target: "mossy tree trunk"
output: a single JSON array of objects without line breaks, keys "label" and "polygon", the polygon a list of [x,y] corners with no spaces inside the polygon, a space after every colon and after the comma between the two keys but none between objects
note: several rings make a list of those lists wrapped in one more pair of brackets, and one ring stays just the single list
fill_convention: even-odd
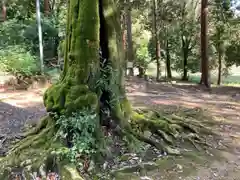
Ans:
[{"label": "mossy tree trunk", "polygon": [[[92,1],[86,0],[71,0],[68,9],[68,15],[67,36],[65,42],[66,46],[65,49],[64,70],[60,81],[48,89],[44,96],[44,103],[48,112],[69,115],[73,112],[81,110],[83,108],[94,108],[97,112],[101,112],[99,108],[106,108],[117,117],[124,116],[121,104],[126,102],[125,94],[123,84],[123,73],[124,61],[122,47],[123,49],[120,22],[120,18],[115,0],[96,0]],[[104,80],[104,85],[100,84],[100,80]],[[106,67],[109,71],[103,71]]]}]

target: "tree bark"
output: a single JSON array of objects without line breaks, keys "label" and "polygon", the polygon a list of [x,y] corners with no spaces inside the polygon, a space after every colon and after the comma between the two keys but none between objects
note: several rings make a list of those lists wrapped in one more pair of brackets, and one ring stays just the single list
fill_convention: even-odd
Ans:
[{"label": "tree bark", "polygon": [[220,85],[221,85],[222,70],[222,55],[219,51],[218,53],[218,79],[217,84]]},{"label": "tree bark", "polygon": [[[121,97],[125,97],[123,73],[124,62],[123,55],[122,35],[121,30],[119,13],[114,5],[115,1],[111,0],[103,1],[104,0],[99,0],[99,6],[97,8],[98,0],[91,2],[87,0],[79,1],[70,1],[69,10],[66,42],[63,75],[62,73],[61,81],[49,88],[44,95],[44,103],[48,112],[54,112],[60,114],[70,114],[83,108],[87,107],[96,108],[96,112],[100,104],[108,108],[110,112],[115,113],[118,117],[123,112],[122,103],[124,98],[118,98]],[[105,85],[114,87],[114,92],[109,89],[105,89],[98,82],[98,78],[107,77]],[[107,16],[105,12],[109,12],[109,8],[113,10],[111,16]],[[107,72],[103,70],[106,68],[110,68],[114,72]],[[108,103],[114,98],[114,105]],[[92,13],[86,12],[90,9]],[[101,52],[99,57],[99,48]],[[79,8],[74,8],[79,6]]]},{"label": "tree bark", "polygon": [[183,75],[182,80],[187,81],[188,79],[188,61],[189,45],[190,41],[186,39],[184,39],[183,35],[182,38],[182,45],[183,61]]},{"label": "tree bark", "polygon": [[45,16],[49,16],[50,14],[50,5],[49,0],[44,0],[44,14]]},{"label": "tree bark", "polygon": [[[131,8],[131,3],[132,2],[128,1],[126,7],[126,18],[127,34],[127,42],[128,46],[127,53],[128,51],[127,56],[128,62],[129,62],[133,63],[134,61],[133,43],[132,36],[132,25]],[[132,76],[134,75],[134,72],[133,67],[129,67],[131,68],[128,68],[129,72],[129,75]]]},{"label": "tree bark", "polygon": [[3,22],[6,21],[7,17],[7,9],[5,4],[5,0],[3,0],[2,3],[2,20]]},{"label": "tree bark", "polygon": [[187,57],[188,56],[184,55],[183,62],[183,76],[182,80],[187,81],[188,79],[188,70],[187,65],[188,67],[187,62]]},{"label": "tree bark", "polygon": [[167,41],[166,44],[166,66],[167,72],[167,76],[170,80],[172,78],[171,67],[171,58],[169,46],[169,40],[165,40]]},{"label": "tree bark", "polygon": [[156,1],[154,0],[152,0],[153,4],[153,27],[152,32],[153,30],[153,35],[155,42],[155,53],[156,59],[157,69],[157,73],[156,80],[159,81],[160,79],[161,74],[160,67],[160,42],[158,37],[157,28],[157,23],[156,16],[157,18],[156,11]]},{"label": "tree bark", "polygon": [[201,82],[208,88],[210,88],[209,73],[209,67],[208,50],[207,52],[208,46],[208,38],[207,34],[208,30],[208,18],[207,20],[208,12],[208,0],[202,0],[201,9],[201,72],[202,70]]}]

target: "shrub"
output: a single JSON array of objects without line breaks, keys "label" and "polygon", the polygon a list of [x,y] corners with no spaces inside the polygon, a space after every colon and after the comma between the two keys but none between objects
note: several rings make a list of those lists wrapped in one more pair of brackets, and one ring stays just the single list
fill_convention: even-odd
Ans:
[{"label": "shrub", "polygon": [[1,48],[0,51],[0,67],[1,71],[3,71],[11,73],[14,75],[30,76],[35,74],[39,71],[38,64],[36,57],[32,56],[30,52],[28,51],[26,47],[19,45],[12,45],[14,46],[9,46],[5,48]]},{"label": "shrub", "polygon": [[[55,26],[53,22],[51,20],[43,19],[42,24],[43,45],[44,55],[44,60],[46,61],[56,57],[57,55],[57,51],[59,43],[58,30]],[[31,50],[33,54],[38,55],[39,53],[39,46],[38,27],[35,20],[29,23],[23,34],[24,38],[26,44],[30,44],[31,46]]]},{"label": "shrub", "polygon": [[24,40],[23,34],[25,26],[27,26],[23,23],[18,21],[14,19],[13,20],[9,20],[1,23],[0,30],[0,45],[1,47],[5,47],[9,45],[11,45],[22,44]]},{"label": "shrub", "polygon": [[67,117],[63,115],[58,118],[57,124],[59,127],[59,129],[56,135],[56,137],[64,140],[67,141],[68,145],[71,148],[68,150],[64,149],[57,153],[63,154],[62,155],[67,157],[71,162],[75,163],[79,166],[81,167],[83,165],[80,158],[91,156],[95,155],[97,153],[100,146],[100,141],[96,138],[99,136],[98,132],[98,128],[100,128],[96,125],[99,124],[97,115],[96,114],[93,110],[85,109],[81,111],[76,113],[71,114],[73,115],[69,117]]}]

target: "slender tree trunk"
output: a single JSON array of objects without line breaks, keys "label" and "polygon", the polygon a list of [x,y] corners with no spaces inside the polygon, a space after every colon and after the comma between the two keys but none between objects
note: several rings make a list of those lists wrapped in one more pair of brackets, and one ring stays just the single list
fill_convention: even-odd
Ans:
[{"label": "slender tree trunk", "polygon": [[156,12],[156,1],[154,0],[152,0],[153,4],[153,34],[155,41],[155,53],[156,57],[157,69],[157,73],[156,80],[159,81],[160,79],[161,74],[160,67],[160,43],[158,37],[157,29]]},{"label": "slender tree trunk", "polygon": [[183,75],[182,80],[187,81],[188,79],[188,61],[189,45],[190,41],[186,39],[185,40],[182,34],[182,45],[183,61]]},{"label": "slender tree trunk", "polygon": [[167,40],[166,45],[166,66],[167,72],[167,76],[170,80],[172,78],[171,67],[171,58],[169,46],[169,40]]},{"label": "slender tree trunk", "polygon": [[6,21],[7,17],[7,9],[5,4],[5,0],[2,0],[2,20],[3,22]]},{"label": "slender tree trunk", "polygon": [[[128,3],[126,7],[126,17],[127,33],[127,41],[128,47],[127,52],[128,62],[133,63],[134,61],[133,43],[132,38],[132,25],[131,8],[131,3],[129,0]],[[129,75],[132,76],[134,75],[133,67],[129,67],[131,68],[128,68],[129,72]]]},{"label": "slender tree trunk", "polygon": [[223,41],[221,39],[222,33],[224,29],[221,29],[224,27],[217,27],[217,43],[218,59],[218,77],[217,84],[220,85],[221,85],[222,73],[222,67],[223,63],[222,61],[224,57],[224,53],[225,53]]},{"label": "slender tree trunk", "polygon": [[221,84],[222,70],[222,55],[219,51],[218,53],[218,79],[217,84],[220,85]]},{"label": "slender tree trunk", "polygon": [[44,14],[45,16],[49,16],[50,14],[50,5],[49,0],[44,0]]},{"label": "slender tree trunk", "polygon": [[186,54],[184,51],[183,65],[183,76],[182,80],[187,81],[188,79],[188,67],[186,66],[188,66],[187,62],[188,63],[187,59],[188,59]]},{"label": "slender tree trunk", "polygon": [[204,85],[208,88],[210,88],[209,73],[209,67],[208,50],[207,52],[208,46],[208,34],[207,36],[208,28],[208,17],[207,19],[208,13],[208,0],[202,0],[201,11],[201,57],[202,61],[201,65],[202,71],[202,75],[201,80]]},{"label": "slender tree trunk", "polygon": [[217,30],[216,34],[217,32],[217,43],[218,59],[218,76],[217,85],[220,85],[221,83],[221,79],[222,71],[221,73],[222,69],[222,60],[221,45],[221,41],[220,43],[221,39],[221,33],[219,28],[217,26],[216,32]]}]

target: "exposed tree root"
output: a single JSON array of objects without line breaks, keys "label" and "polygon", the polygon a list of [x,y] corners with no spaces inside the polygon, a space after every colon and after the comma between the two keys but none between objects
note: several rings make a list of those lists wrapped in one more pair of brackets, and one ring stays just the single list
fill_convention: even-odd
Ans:
[{"label": "exposed tree root", "polygon": [[[188,121],[177,116],[173,116],[173,118],[164,116],[157,112],[151,111],[139,111],[133,111],[130,123],[122,123],[125,125],[114,126],[113,132],[116,132],[118,136],[127,136],[128,139],[137,139],[154,147],[163,152],[167,152],[168,154],[179,155],[181,152],[176,147],[176,142],[179,141],[189,142],[198,150],[203,147],[210,146],[201,135],[201,133],[211,133],[200,124],[195,124]],[[17,166],[18,167],[30,167],[31,171],[38,170],[40,166],[44,165],[49,157],[54,152],[62,148],[67,148],[62,143],[58,142],[54,139],[56,130],[56,123],[50,116],[45,116],[35,129],[27,134],[25,138],[13,146],[11,150],[6,157],[0,160],[0,172],[9,167]],[[81,180],[81,177],[74,167],[64,164],[65,165],[60,167],[62,173],[69,174],[65,179],[74,179],[73,176]],[[148,131],[151,135],[147,137],[143,135],[145,131]],[[75,172],[75,175],[72,175],[69,169]]]},{"label": "exposed tree root", "polygon": [[37,134],[48,125],[49,121],[51,121],[51,118],[48,116],[44,116],[37,125],[36,127],[31,130],[27,131],[23,136],[24,137],[26,137]]},{"label": "exposed tree root", "polygon": [[[45,172],[45,178],[48,172],[57,172],[61,175],[61,179],[66,180],[83,180],[83,179],[74,167],[69,163],[58,161],[56,153],[59,150],[66,147],[63,144],[55,139],[55,124],[54,120],[49,117],[45,117],[34,130],[29,133],[26,137],[14,145],[10,151],[8,152],[7,156],[0,159],[0,180],[8,180],[10,175],[15,166],[22,171],[24,171],[24,175],[26,179],[32,179],[33,172],[37,172],[38,175],[41,176],[41,173]],[[57,162],[58,163],[53,163],[53,156]],[[41,167],[43,168],[41,172]]]},{"label": "exposed tree root", "polygon": [[149,137],[145,137],[141,135],[135,134],[136,137],[141,141],[143,141],[155,147],[160,150],[164,151],[170,154],[179,154],[180,152],[174,148],[174,141],[187,141],[191,143],[196,149],[200,150],[199,145],[202,147],[210,146],[205,140],[204,138],[200,137],[200,135],[211,134],[211,131],[204,127],[202,124],[194,122],[189,121],[175,115],[171,117],[167,117],[155,111],[140,110],[136,110],[133,114],[131,121],[132,126],[139,131],[139,134],[142,132],[147,131],[151,132],[154,138]]}]

